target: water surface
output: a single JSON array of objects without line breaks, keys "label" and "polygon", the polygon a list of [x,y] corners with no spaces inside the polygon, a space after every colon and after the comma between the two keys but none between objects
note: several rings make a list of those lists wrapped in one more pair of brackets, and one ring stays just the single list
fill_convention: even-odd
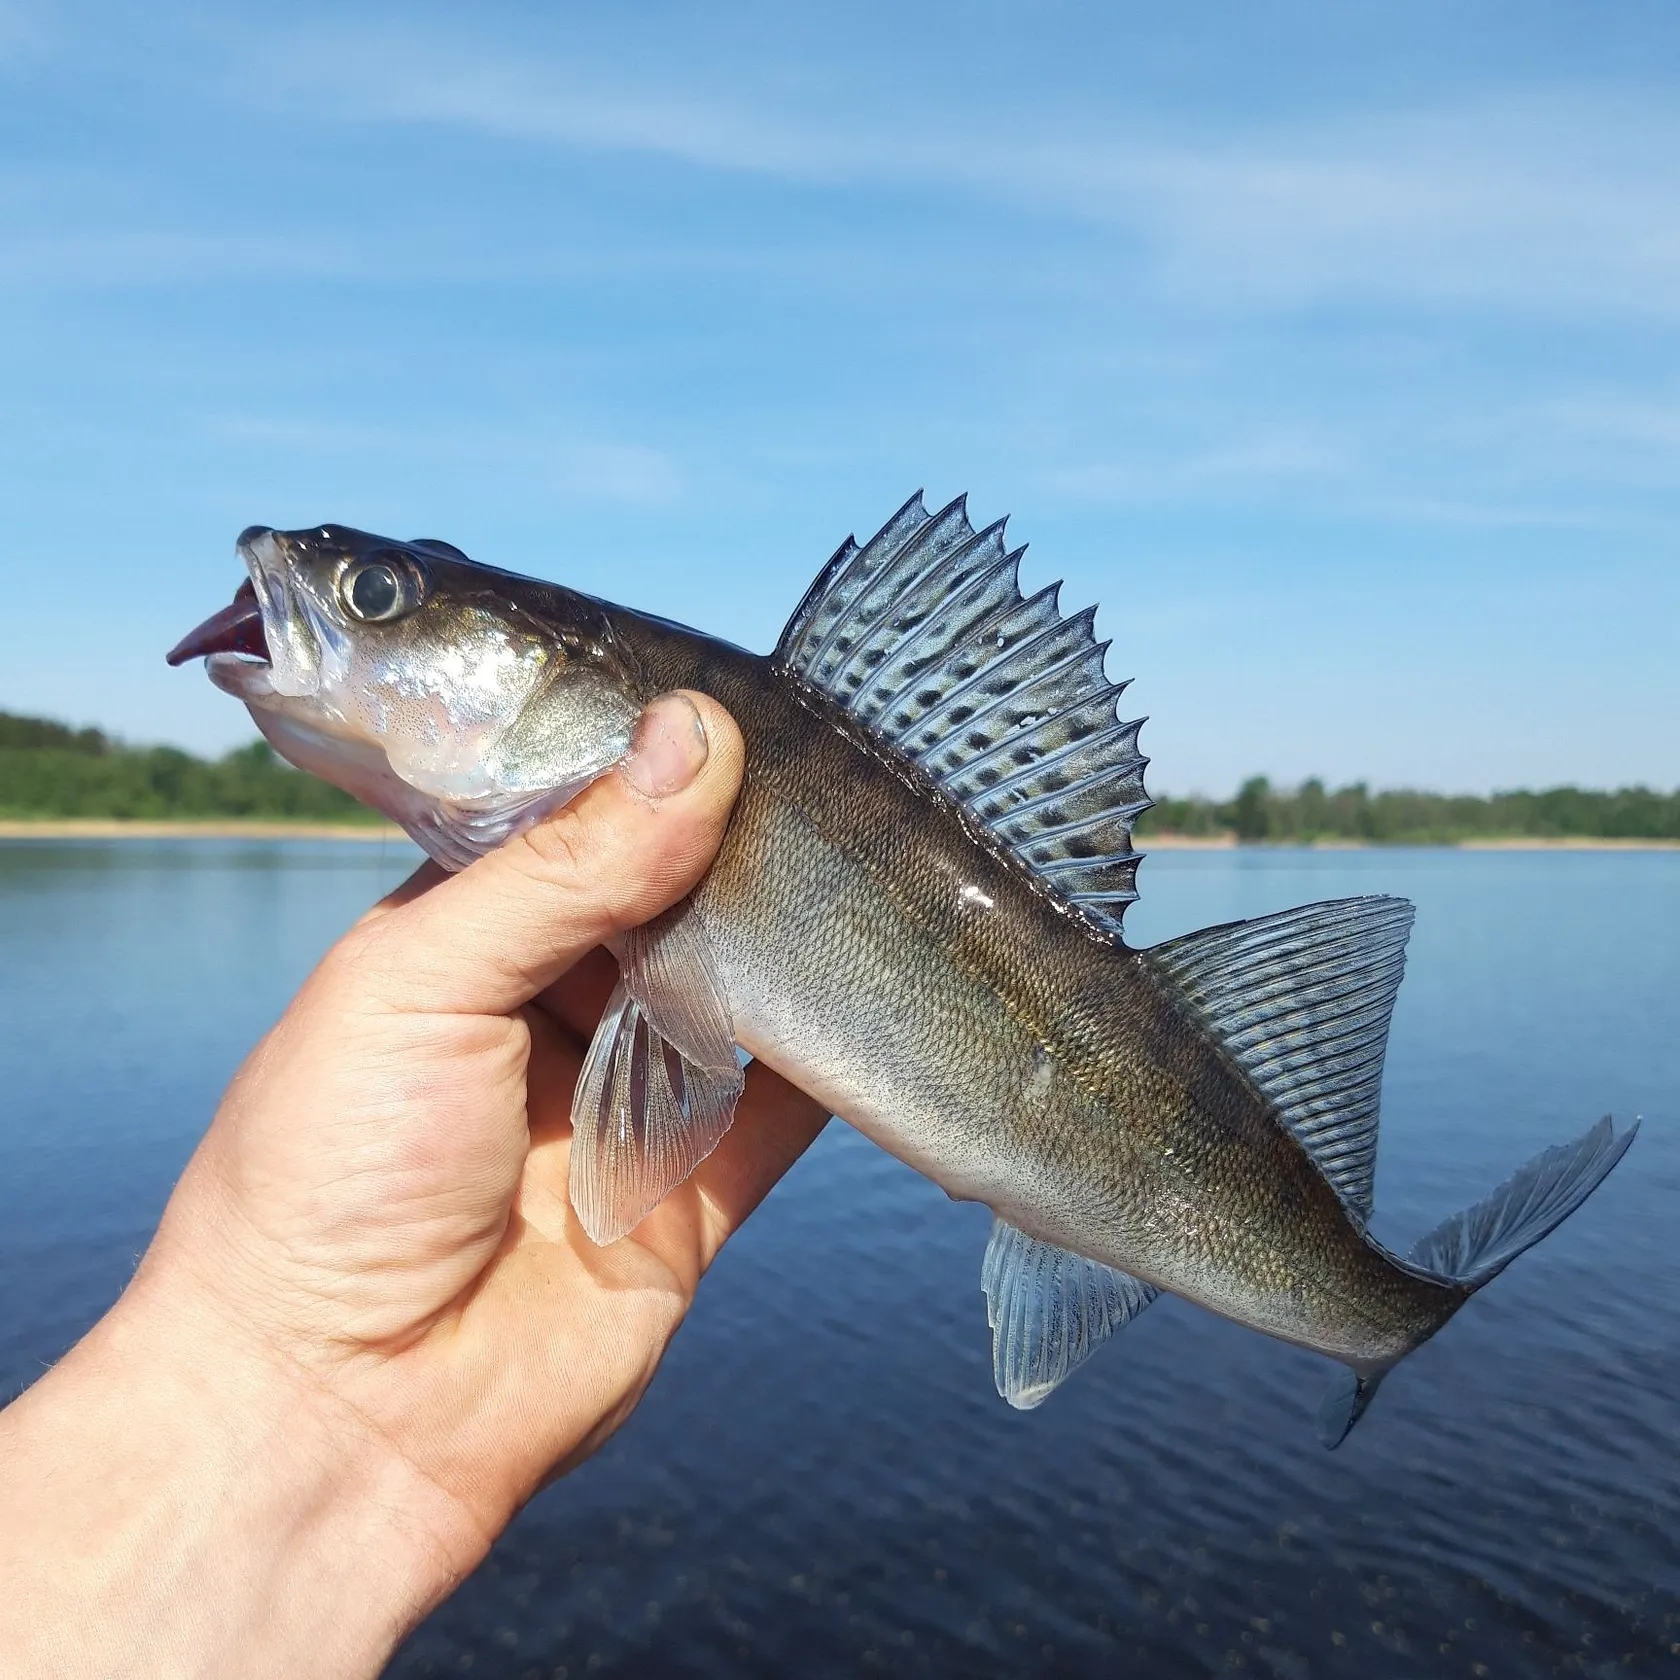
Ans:
[{"label": "water surface", "polygon": [[[1311,1423],[1331,1366],[1168,1299],[1156,1305],[1036,1413],[1015,1415],[993,1395],[979,1269],[989,1216],[959,1205],[835,1124],[720,1260],[643,1407],[603,1454],[532,1503],[478,1575],[398,1653],[392,1675],[904,1674],[1351,1677],[1660,1675],[1680,1668],[1680,854],[1241,851],[1152,856],[1128,930],[1144,943],[1207,923],[1349,892],[1399,891],[1420,906],[1388,1057],[1376,1229],[1400,1244],[1603,1112],[1648,1117],[1634,1151],[1583,1211],[1488,1290],[1393,1377],[1345,1448],[1325,1455]],[[0,1378],[12,1394],[61,1353],[118,1292],[227,1076],[336,932],[410,864],[401,846],[185,841],[0,844]]]}]

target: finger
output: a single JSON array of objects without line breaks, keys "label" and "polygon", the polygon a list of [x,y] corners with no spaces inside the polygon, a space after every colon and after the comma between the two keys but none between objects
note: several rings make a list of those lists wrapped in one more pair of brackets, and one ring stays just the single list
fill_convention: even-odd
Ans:
[{"label": "finger", "polygon": [[535,1005],[563,1028],[581,1044],[586,1045],[593,1037],[620,972],[613,954],[602,946],[586,954],[569,970],[535,999]]},{"label": "finger", "polygon": [[573,1221],[569,1198],[569,1163],[572,1132],[572,1096],[581,1066],[581,1051],[570,1035],[538,1009],[526,1011],[531,1031],[531,1048],[528,1078],[527,1121],[530,1143],[520,1187],[518,1208],[528,1227],[547,1241],[565,1241]]},{"label": "finger", "polygon": [[746,1090],[738,1106],[735,1119],[716,1149],[696,1169],[692,1178],[706,1212],[700,1236],[700,1267],[706,1269],[726,1242],[817,1137],[829,1118],[828,1110],[765,1065],[756,1062],[748,1069]]},{"label": "finger", "polygon": [[[690,1293],[722,1247],[817,1136],[829,1117],[826,1110],[769,1068],[757,1063],[748,1068],[746,1088],[730,1127],[716,1149],[635,1230],[632,1240],[658,1255]],[[542,1012],[532,1010],[532,1056],[528,1115],[531,1145],[521,1186],[521,1210],[529,1226],[545,1240],[581,1243],[580,1252],[599,1253],[578,1226],[569,1201],[572,1095],[582,1054]]]},{"label": "finger", "polygon": [[448,878],[448,873],[432,859],[426,859],[403,881],[368,908],[354,925],[369,923],[416,900]]},{"label": "finger", "polygon": [[506,1013],[528,1002],[595,946],[669,907],[700,880],[720,844],[740,782],[745,750],[738,730],[723,708],[702,694],[678,693],[656,699],[641,715],[627,759],[560,812],[454,876],[355,931],[382,999],[394,1008],[435,1012]]}]

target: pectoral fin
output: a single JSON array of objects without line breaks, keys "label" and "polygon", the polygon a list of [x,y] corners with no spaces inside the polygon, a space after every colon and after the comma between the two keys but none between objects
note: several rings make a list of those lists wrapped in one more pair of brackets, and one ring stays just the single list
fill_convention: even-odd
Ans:
[{"label": "pectoral fin", "polygon": [[409,798],[418,805],[417,811],[400,813],[397,818],[416,844],[441,866],[452,872],[462,869],[570,803],[601,771],[592,771],[572,781],[537,792],[465,803]]},{"label": "pectoral fin", "polygon": [[994,1375],[999,1395],[1019,1410],[1036,1407],[1109,1336],[1144,1310],[1160,1290],[1126,1273],[1032,1238],[1001,1219],[995,1219],[981,1275],[994,1346]]},{"label": "pectoral fin", "polygon": [[570,1194],[579,1219],[592,1241],[605,1245],[625,1235],[708,1155],[726,1132],[744,1086],[728,1009],[700,927],[685,903],[625,938],[620,956],[621,974],[585,1060],[574,1099]]}]

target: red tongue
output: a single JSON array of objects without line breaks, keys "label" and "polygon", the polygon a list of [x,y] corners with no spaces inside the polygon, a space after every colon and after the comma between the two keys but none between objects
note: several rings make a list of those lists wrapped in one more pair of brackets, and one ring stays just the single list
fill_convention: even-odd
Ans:
[{"label": "red tongue", "polygon": [[172,649],[166,657],[168,665],[177,666],[189,660],[217,653],[240,653],[265,660],[269,658],[260,609],[252,583],[247,579],[240,587],[232,602],[201,624]]}]

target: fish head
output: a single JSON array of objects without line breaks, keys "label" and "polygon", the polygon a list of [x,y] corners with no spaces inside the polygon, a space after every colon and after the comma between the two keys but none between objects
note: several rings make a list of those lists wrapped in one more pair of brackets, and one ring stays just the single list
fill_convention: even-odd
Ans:
[{"label": "fish head", "polygon": [[248,575],[232,602],[183,639],[167,657],[172,665],[203,656],[211,682],[246,705],[258,727],[284,757],[407,823],[419,802],[480,811],[549,790],[580,787],[626,754],[642,698],[636,667],[601,603],[558,586],[483,567],[447,543],[429,539],[396,541],[344,526],[325,525],[295,532],[249,527],[236,545]]}]

